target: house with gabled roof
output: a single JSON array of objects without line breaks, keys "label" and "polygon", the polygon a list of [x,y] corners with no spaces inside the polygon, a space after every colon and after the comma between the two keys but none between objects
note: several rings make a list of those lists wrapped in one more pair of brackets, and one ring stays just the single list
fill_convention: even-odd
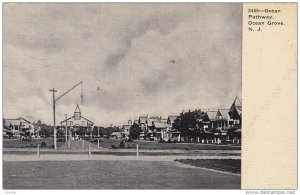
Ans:
[{"label": "house with gabled roof", "polygon": [[232,120],[233,121],[229,123],[230,126],[234,128],[241,128],[242,120],[242,101],[237,97],[236,97],[232,105],[231,105],[229,114]]},{"label": "house with gabled roof", "polygon": [[175,121],[179,116],[173,115],[169,115],[167,119],[167,123],[169,126],[170,131],[171,135],[170,141],[171,140],[181,141],[180,140],[180,132],[178,130],[174,129],[173,125]]},{"label": "house with gabled roof", "polygon": [[217,113],[217,121],[216,119],[217,126],[218,131],[219,129],[218,138],[220,138],[224,141],[234,143],[241,143],[241,132],[242,112],[242,102],[237,96],[229,109],[219,109]]},{"label": "house with gabled roof", "polygon": [[148,115],[146,116],[140,116],[138,120],[138,123],[141,129],[141,130],[140,134],[139,139],[143,140],[146,139],[147,127],[147,123]]},{"label": "house with gabled roof", "polygon": [[148,115],[146,116],[140,116],[138,120],[139,120],[139,124],[145,124],[146,126],[147,122]]},{"label": "house with gabled roof", "polygon": [[228,128],[229,121],[231,120],[230,117],[229,113],[230,109],[218,109],[216,117],[217,127],[215,128],[221,129],[223,130]]},{"label": "house with gabled roof", "polygon": [[217,115],[218,111],[212,110],[208,110],[208,112],[207,110],[203,116],[202,115],[201,128],[205,131],[210,131],[214,130],[217,126],[217,122],[216,124],[217,119]]},{"label": "house with gabled roof", "polygon": [[151,116],[147,118],[147,122],[146,127],[147,125],[146,134],[146,139],[150,140],[154,139],[152,138],[155,137],[155,129],[154,122],[160,122],[161,117],[155,116]]},{"label": "house with gabled roof", "polygon": [[170,127],[167,123],[162,121],[163,122],[159,121],[155,121],[154,123],[153,121],[154,128],[153,133],[153,137],[156,137],[158,141],[159,140],[163,140],[168,141],[171,137]]},{"label": "house with gabled roof", "polygon": [[77,105],[75,109],[74,114],[74,115],[60,122],[61,126],[61,127],[63,130],[63,132],[66,132],[66,127],[72,131],[74,136],[78,134],[75,133],[80,130],[78,129],[84,129],[86,132],[87,133],[92,131],[94,124],[95,123],[88,119],[83,116],[82,115],[81,111],[78,104]]},{"label": "house with gabled roof", "polygon": [[26,134],[26,133],[32,137],[34,137],[38,135],[38,129],[35,129],[33,123],[26,119],[21,117],[19,117],[15,119],[3,119],[3,130],[4,128],[3,134],[8,134],[14,137],[20,138],[21,136]]},{"label": "house with gabled roof", "polygon": [[168,115],[167,122],[168,124],[172,125],[178,117],[179,116],[171,115],[169,117]]},{"label": "house with gabled roof", "polygon": [[161,118],[162,117],[154,116],[150,116],[152,117],[148,117],[147,120],[147,126],[149,127],[153,127],[154,126],[154,122],[159,122]]}]

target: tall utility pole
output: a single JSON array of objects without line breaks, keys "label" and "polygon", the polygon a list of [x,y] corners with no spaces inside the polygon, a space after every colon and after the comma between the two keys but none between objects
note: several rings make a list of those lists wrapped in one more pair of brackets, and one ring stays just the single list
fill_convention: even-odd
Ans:
[{"label": "tall utility pole", "polygon": [[67,114],[65,114],[66,118],[66,132],[65,134],[66,138],[65,140],[67,143],[68,139],[68,130],[67,126],[68,128],[67,119]]},{"label": "tall utility pole", "polygon": [[57,98],[55,100],[55,92],[57,92],[57,89],[56,91],[53,87],[53,89],[49,89],[49,91],[53,92],[53,110],[54,126],[54,149],[56,152],[57,148],[57,138],[56,140],[57,134],[56,128],[55,115],[55,105],[58,100],[62,97],[68,93],[76,87],[81,84],[82,84],[82,80],[81,82],[77,84],[67,91],[61,95]]},{"label": "tall utility pole", "polygon": [[53,89],[48,90],[52,92],[53,92],[53,113],[54,125],[54,129],[53,133],[54,131],[54,137],[53,135],[54,139],[54,150],[56,151],[57,149],[56,140],[57,142],[56,137],[57,133],[56,128],[55,113],[55,92],[57,92],[57,89],[56,91],[53,87]]}]

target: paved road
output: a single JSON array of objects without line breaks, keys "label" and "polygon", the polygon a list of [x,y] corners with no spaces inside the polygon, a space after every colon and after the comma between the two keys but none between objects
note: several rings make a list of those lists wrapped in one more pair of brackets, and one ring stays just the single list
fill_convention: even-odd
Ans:
[{"label": "paved road", "polygon": [[133,164],[132,161],[113,161],[109,160],[103,161],[75,161],[32,161],[12,162],[4,161],[3,166],[3,188],[6,189],[240,189],[241,175],[226,173],[188,166],[184,166],[176,162],[170,161],[135,161]]}]

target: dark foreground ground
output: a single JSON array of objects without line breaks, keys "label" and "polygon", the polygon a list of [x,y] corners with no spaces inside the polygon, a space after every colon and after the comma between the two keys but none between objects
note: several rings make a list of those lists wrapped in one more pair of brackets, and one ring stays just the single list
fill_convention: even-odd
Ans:
[{"label": "dark foreground ground", "polygon": [[240,189],[241,179],[241,175],[220,172],[184,165],[178,162],[144,161],[54,161],[37,161],[13,162],[3,161],[3,188],[6,189]]},{"label": "dark foreground ground", "polygon": [[198,167],[207,168],[222,171],[241,174],[241,160],[239,159],[197,159],[176,159],[175,161],[185,164],[186,164]]}]

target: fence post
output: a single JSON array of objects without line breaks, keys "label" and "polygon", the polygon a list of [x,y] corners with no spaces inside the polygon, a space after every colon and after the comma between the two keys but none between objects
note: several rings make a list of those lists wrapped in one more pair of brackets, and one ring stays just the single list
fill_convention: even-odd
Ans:
[{"label": "fence post", "polygon": [[100,143],[99,145],[100,142],[98,137],[98,148],[97,146],[98,150],[100,147]]},{"label": "fence post", "polygon": [[137,151],[136,155],[138,158],[139,154],[139,147],[137,143],[136,145],[136,153]]},{"label": "fence post", "polygon": [[68,132],[69,136],[68,143],[68,148],[70,148],[71,136],[71,132],[69,128]]},{"label": "fence post", "polygon": [[90,143],[88,149],[89,149],[89,153],[88,154],[90,158],[91,156],[91,148]]},{"label": "fence post", "polygon": [[40,155],[40,145],[38,143],[37,148],[37,156],[39,159]]},{"label": "fence post", "polygon": [[82,148],[84,148],[84,138],[82,138]]}]

